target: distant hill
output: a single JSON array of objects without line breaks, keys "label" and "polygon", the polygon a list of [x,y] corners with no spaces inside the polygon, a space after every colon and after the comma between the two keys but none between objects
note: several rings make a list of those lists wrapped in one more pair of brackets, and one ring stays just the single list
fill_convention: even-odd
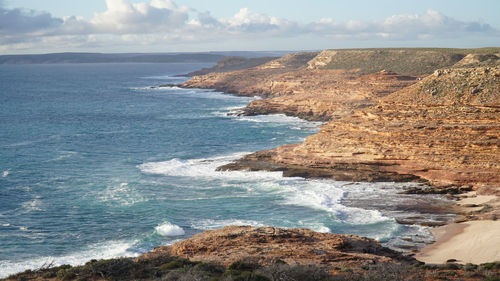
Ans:
[{"label": "distant hill", "polygon": [[469,67],[456,67],[436,70],[433,74],[426,77],[418,83],[385,97],[383,101],[401,104],[438,105],[459,105],[464,104],[469,105],[492,106],[497,107],[500,103],[500,63],[495,66]]},{"label": "distant hill", "polygon": [[363,73],[372,73],[384,70],[392,71],[400,74],[409,75],[418,75],[429,74],[440,68],[451,67],[463,59],[469,54],[476,54],[486,56],[485,60],[500,53],[500,48],[464,49],[421,48],[396,48],[392,49],[354,49],[326,50],[322,52],[308,63],[308,69],[358,69]]},{"label": "distant hill", "polygon": [[0,56],[0,64],[43,64],[66,63],[185,63],[189,62],[206,63],[214,63],[228,56],[238,56],[250,58],[267,57],[273,56],[273,57],[285,55],[288,51],[266,52],[252,52],[237,51],[233,52],[217,52],[195,53],[127,53],[115,54],[93,53],[64,53],[42,54],[18,55],[4,55]]}]

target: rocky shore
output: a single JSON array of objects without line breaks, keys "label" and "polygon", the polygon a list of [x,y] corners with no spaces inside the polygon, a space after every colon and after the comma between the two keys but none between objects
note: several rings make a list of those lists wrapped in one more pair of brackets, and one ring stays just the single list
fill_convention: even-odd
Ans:
[{"label": "rocky shore", "polygon": [[450,49],[396,49],[332,50],[292,54],[245,69],[216,72],[194,77],[180,86],[187,88],[207,88],[243,96],[262,96],[243,109],[243,114],[250,115],[278,113],[326,122],[318,133],[309,137],[302,143],[286,145],[271,150],[255,152],[218,169],[223,170],[253,170],[282,171],[285,176],[299,176],[309,178],[329,178],[341,181],[392,182],[420,182],[419,187],[406,192],[447,194],[458,201],[449,211],[459,214],[455,223],[433,229],[437,241],[413,256],[404,255],[382,246],[374,240],[357,236],[320,233],[305,229],[282,229],[270,227],[228,227],[199,234],[170,246],[160,247],[135,259],[119,259],[91,262],[79,267],[65,266],[21,273],[6,280],[482,280],[499,277],[500,271],[500,247],[500,168],[500,48],[472,50]]},{"label": "rocky shore", "polygon": [[441,265],[426,265],[414,259],[384,247],[374,240],[351,235],[342,235],[326,233],[319,233],[306,229],[284,229],[269,227],[232,226],[217,230],[207,231],[170,246],[161,247],[136,258],[121,258],[97,261],[93,260],[81,266],[74,267],[67,265],[30,270],[9,277],[5,280],[173,280],[196,280],[211,281],[220,280],[235,281],[239,280],[258,281],[300,280],[305,281],[364,280],[489,280],[500,274],[500,263],[489,263],[460,265],[451,260]]},{"label": "rocky shore", "polygon": [[[308,138],[304,143],[284,146],[270,151],[258,152],[220,169],[247,169],[258,170],[260,165],[264,169],[284,170],[286,175],[313,177],[328,177],[338,180],[369,181],[415,181],[426,182],[437,188],[454,186],[461,190],[480,189],[485,192],[497,192],[497,188],[500,184],[500,156],[499,143],[500,119],[500,84],[498,80],[500,69],[496,68],[469,68],[439,71],[425,78],[417,84],[394,93],[381,99],[376,105],[361,109],[340,118],[336,118],[323,126],[319,133]],[[461,92],[445,89],[450,85],[465,85]],[[488,90],[481,91],[471,85],[487,85],[492,84]]]},{"label": "rocky shore", "polygon": [[300,265],[321,265],[333,269],[342,265],[358,265],[364,263],[373,264],[377,263],[398,262],[410,264],[418,263],[415,259],[384,247],[374,240],[353,235],[343,235],[327,233],[320,233],[307,229],[286,229],[270,227],[228,226],[222,229],[207,231],[193,236],[193,237],[170,246],[160,247],[141,257],[147,259],[155,256],[168,254],[189,259],[193,261],[212,262],[226,266],[242,260],[264,266],[272,265],[279,261],[287,264]]},{"label": "rocky shore", "polygon": [[[437,69],[430,75],[421,72],[430,71],[429,64],[424,61],[421,68],[416,70],[413,64],[404,76],[388,70],[383,70],[368,74],[362,74],[377,68],[363,60],[351,62],[352,66],[361,65],[365,69],[329,69],[324,67],[338,60],[339,51],[293,54],[250,69],[233,72],[217,73],[196,77],[185,83],[183,87],[211,88],[241,95],[262,95],[264,99],[253,101],[243,111],[248,115],[282,113],[310,120],[329,121],[318,134],[310,137],[302,144],[283,146],[271,151],[258,152],[220,169],[283,170],[286,176],[328,177],[338,180],[369,181],[414,181],[425,182],[437,188],[454,187],[459,190],[481,189],[493,193],[500,184],[499,115],[500,100],[499,63],[498,55],[452,54],[424,50],[407,59],[408,64],[414,63],[415,57],[438,55],[445,69]],[[401,55],[398,50],[381,54],[384,67],[390,67],[383,56]],[[371,50],[364,53],[369,59],[375,56]],[[354,51],[346,51],[345,57],[351,58]],[[401,70],[403,63],[399,62],[393,68]],[[362,57],[363,51],[355,51]]]},{"label": "rocky shore", "polygon": [[[306,119],[326,121],[319,133],[309,137],[302,143],[282,146],[272,150],[255,152],[218,169],[223,170],[256,170],[283,171],[284,176],[292,176],[330,178],[342,181],[395,182],[419,182],[425,184],[407,193],[434,193],[455,195],[473,191],[475,196],[494,196],[490,202],[471,206],[457,205],[454,209],[459,215],[456,221],[487,220],[494,229],[500,213],[498,206],[500,191],[500,48],[470,50],[409,49],[330,50],[319,53],[305,53],[293,54],[250,69],[196,77],[185,83],[182,87],[210,88],[243,96],[260,95],[263,99],[253,101],[243,111],[248,115],[281,113]],[[479,248],[488,246],[488,242],[477,242]]]}]

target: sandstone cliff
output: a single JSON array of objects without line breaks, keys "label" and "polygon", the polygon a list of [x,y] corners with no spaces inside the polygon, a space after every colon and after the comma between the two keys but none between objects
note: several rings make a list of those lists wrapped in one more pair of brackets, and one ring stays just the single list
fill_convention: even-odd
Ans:
[{"label": "sandstone cliff", "polygon": [[304,118],[310,120],[321,120],[325,121],[351,113],[354,109],[366,107],[375,104],[377,99],[412,84],[416,82],[417,77],[400,75],[393,72],[384,70],[374,74],[364,75],[359,69],[347,70],[320,69],[314,70],[307,70],[307,64],[319,54],[313,52],[292,54],[256,67],[232,72],[218,73],[212,73],[201,76],[195,76],[181,86],[188,88],[208,88],[229,93],[245,96],[261,96],[267,99],[252,102],[245,111],[247,115],[283,113]]},{"label": "sandstone cliff", "polygon": [[[190,87],[212,88],[242,95],[260,95],[266,98],[254,101],[247,106],[244,113],[250,115],[276,113],[283,113],[311,120],[330,121],[318,134],[310,137],[302,144],[287,145],[274,150],[255,153],[220,169],[252,169],[283,170],[286,175],[329,177],[339,180],[370,181],[419,181],[429,183],[436,187],[493,188],[500,186],[499,115],[500,100],[498,49],[477,50],[467,56],[464,50],[395,49],[376,50],[342,50],[303,54],[293,54],[257,67],[241,71],[195,77],[183,86]],[[400,75],[388,70],[383,70],[368,74],[363,74],[379,68],[378,64],[407,73],[415,74],[431,72],[431,75]],[[434,70],[443,65],[451,66],[449,68]],[[439,58],[437,62],[430,62],[427,57],[434,59]],[[342,66],[349,69],[331,69]]]},{"label": "sandstone cliff", "polygon": [[271,151],[259,152],[248,156],[237,162],[222,169],[256,169],[260,166],[267,166],[267,169],[284,170],[286,175],[297,175],[330,177],[339,180],[373,181],[400,180],[410,180],[425,181],[437,187],[442,187],[451,185],[478,188],[482,187],[496,189],[500,184],[500,67],[481,67],[479,68],[460,68],[437,71],[416,84],[394,93],[379,100],[378,104],[334,120],[323,126],[318,134],[308,137],[304,143],[283,146]]},{"label": "sandstone cliff", "polygon": [[201,76],[195,76],[181,86],[188,88],[208,88],[244,96],[269,96],[273,94],[271,86],[273,82],[273,78],[282,74],[290,72],[297,71],[306,67],[308,61],[318,54],[315,52],[309,53],[300,53],[287,55],[282,58],[275,60],[269,62],[252,68],[236,71],[220,73],[211,73]]}]

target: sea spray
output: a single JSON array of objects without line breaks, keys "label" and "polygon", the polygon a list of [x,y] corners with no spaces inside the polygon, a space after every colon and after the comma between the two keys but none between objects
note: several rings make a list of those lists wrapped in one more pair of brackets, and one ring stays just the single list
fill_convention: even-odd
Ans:
[{"label": "sea spray", "polygon": [[185,232],[180,226],[172,224],[169,222],[165,222],[155,227],[155,232],[160,235],[163,236],[180,236],[185,235]]}]

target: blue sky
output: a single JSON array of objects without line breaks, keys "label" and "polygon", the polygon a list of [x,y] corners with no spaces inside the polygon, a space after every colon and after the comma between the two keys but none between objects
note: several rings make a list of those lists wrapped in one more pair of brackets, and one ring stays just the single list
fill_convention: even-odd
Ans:
[{"label": "blue sky", "polygon": [[0,54],[57,52],[66,51],[131,52],[203,51],[234,50],[307,50],[333,48],[383,47],[471,47],[500,46],[500,0],[461,1],[457,0],[412,1],[406,0],[351,1],[337,0],[290,0],[286,1],[268,0],[243,1],[239,0],[70,0],[0,0]]}]

